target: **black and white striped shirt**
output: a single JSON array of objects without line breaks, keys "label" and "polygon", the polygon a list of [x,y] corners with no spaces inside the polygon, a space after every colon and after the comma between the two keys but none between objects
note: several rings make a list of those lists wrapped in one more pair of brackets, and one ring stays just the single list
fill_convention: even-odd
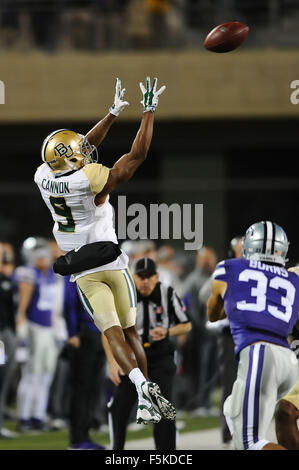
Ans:
[{"label": "black and white striped shirt", "polygon": [[[188,323],[190,320],[186,307],[183,302],[176,293],[173,288],[160,282],[158,282],[150,296],[143,296],[137,291],[137,312],[136,325],[138,333],[143,344],[149,346],[150,341],[149,330],[159,326],[167,329],[180,323]],[[155,345],[159,343],[155,341]]]}]

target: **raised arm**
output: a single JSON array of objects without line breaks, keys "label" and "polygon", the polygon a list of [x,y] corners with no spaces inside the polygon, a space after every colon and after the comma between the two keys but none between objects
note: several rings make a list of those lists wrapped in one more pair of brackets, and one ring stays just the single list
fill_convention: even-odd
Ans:
[{"label": "raised arm", "polygon": [[140,126],[131,148],[130,152],[122,156],[114,165],[110,171],[107,183],[101,192],[96,196],[95,201],[96,205],[101,204],[106,195],[119,186],[131,179],[137,169],[146,158],[151,143],[153,132],[154,112],[158,104],[159,97],[167,87],[163,86],[156,92],[157,78],[154,79],[152,88],[151,89],[149,76],[146,81],[146,89],[142,83],[140,83],[140,87],[143,94],[143,99],[141,102],[144,108]]},{"label": "raised arm", "polygon": [[[146,158],[151,143],[153,132],[154,114],[150,111],[143,114],[140,126],[132,145],[130,152],[122,156],[114,165],[110,172],[110,177],[112,189],[127,181],[132,177],[136,170]],[[109,179],[107,183],[109,184]]]},{"label": "raised arm", "polygon": [[126,90],[121,88],[121,80],[117,77],[116,81],[114,103],[110,108],[109,113],[90,130],[86,135],[87,138],[90,144],[98,147],[101,143],[105,137],[111,126],[116,119],[116,118],[125,108],[129,103],[123,99]]},{"label": "raised arm", "polygon": [[87,138],[90,144],[96,146],[94,147],[98,147],[104,139],[114,121],[116,120],[116,116],[112,114],[109,112],[106,116],[93,127],[86,135]]}]

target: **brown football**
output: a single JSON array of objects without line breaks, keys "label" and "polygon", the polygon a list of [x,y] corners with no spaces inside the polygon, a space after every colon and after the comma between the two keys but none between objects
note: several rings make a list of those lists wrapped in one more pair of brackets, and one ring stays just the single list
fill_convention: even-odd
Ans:
[{"label": "brown football", "polygon": [[222,53],[231,51],[239,47],[241,43],[245,40],[247,36],[249,31],[249,27],[245,24],[238,22],[228,22],[217,26],[208,34],[205,40],[204,45],[206,49],[213,52]]}]

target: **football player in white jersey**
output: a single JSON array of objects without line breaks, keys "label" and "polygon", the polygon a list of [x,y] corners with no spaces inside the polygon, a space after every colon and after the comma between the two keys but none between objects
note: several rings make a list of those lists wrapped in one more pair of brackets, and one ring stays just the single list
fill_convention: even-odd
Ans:
[{"label": "football player in white jersey", "polygon": [[[42,146],[42,158],[44,162],[36,171],[34,179],[38,186],[55,222],[53,232],[60,249],[65,252],[88,248],[95,242],[107,242],[118,243],[113,224],[113,209],[109,202],[109,193],[130,179],[147,156],[153,133],[154,113],[157,108],[159,97],[167,87],[163,86],[158,91],[156,77],[152,85],[148,76],[145,87],[141,82],[143,113],[140,126],[130,151],[121,157],[111,169],[97,163],[97,148],[104,138],[114,120],[129,103],[124,100],[125,89],[121,89],[121,81],[117,79],[114,103],[109,113],[84,136],[75,132],[63,129],[54,132],[47,137]],[[79,272],[74,272],[73,279],[77,284],[79,295],[86,309],[108,341],[114,356],[119,365],[135,385],[138,395],[137,423],[159,422],[161,418],[175,419],[175,409],[161,394],[158,385],[148,381],[148,375],[146,358],[136,330],[136,292],[134,282],[128,267],[128,256],[121,250],[118,256],[111,262]]]}]

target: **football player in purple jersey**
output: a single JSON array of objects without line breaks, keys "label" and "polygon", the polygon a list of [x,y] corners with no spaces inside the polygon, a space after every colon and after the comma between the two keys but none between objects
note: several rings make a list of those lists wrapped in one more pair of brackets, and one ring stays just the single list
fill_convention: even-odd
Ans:
[{"label": "football player in purple jersey", "polygon": [[18,385],[17,395],[19,422],[19,431],[28,432],[35,430],[41,431],[46,429],[46,413],[49,393],[55,370],[58,353],[54,335],[53,322],[54,301],[57,295],[57,278],[51,266],[52,262],[52,254],[47,240],[41,237],[29,237],[24,242],[22,248],[22,255],[26,264],[22,266],[17,267],[15,276],[18,284],[18,309],[16,319],[17,336],[20,344],[26,344],[28,351],[28,357],[22,368],[20,381]]},{"label": "football player in purple jersey", "polygon": [[297,382],[299,375],[299,367],[297,359],[290,347],[287,338],[298,318],[299,300],[299,279],[296,274],[285,269],[286,258],[289,242],[283,229],[275,223],[265,221],[252,224],[246,232],[243,243],[242,258],[225,260],[218,264],[215,270],[211,296],[208,301],[208,315],[211,322],[228,317],[235,346],[235,353],[238,360],[238,374],[231,394],[224,403],[224,413],[233,435],[234,447],[239,450],[282,450],[286,447],[267,441],[266,434],[273,416],[277,401],[287,394]]}]

